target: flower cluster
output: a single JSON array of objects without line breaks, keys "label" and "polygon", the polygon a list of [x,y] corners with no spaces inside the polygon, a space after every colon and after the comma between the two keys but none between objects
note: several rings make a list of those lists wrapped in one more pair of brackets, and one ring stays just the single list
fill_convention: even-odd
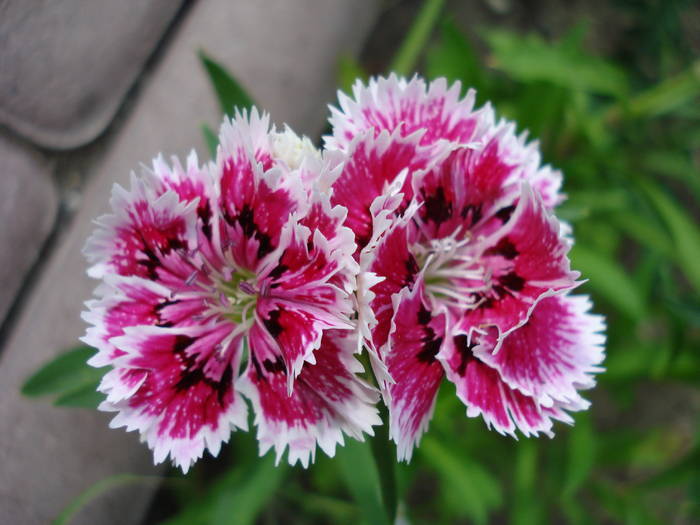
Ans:
[{"label": "flower cluster", "polygon": [[[588,407],[578,390],[591,387],[603,357],[603,319],[589,313],[589,299],[569,294],[580,282],[568,262],[571,232],[552,212],[563,199],[560,173],[542,165],[537,145],[516,134],[513,123],[496,120],[490,105],[475,110],[473,91],[460,99],[460,85],[392,77],[355,84],[352,97],[340,93],[339,108],[332,108],[332,132],[321,151],[289,129],[278,131],[254,109],[222,123],[216,160],[201,165],[193,152],[185,164],[158,159],[131,179],[131,189],[114,186],[110,215],[102,216],[84,251],[90,262],[89,275],[101,281],[83,316],[90,325],[83,341],[99,350],[89,364],[110,367],[99,388],[107,396],[100,409],[117,413],[111,425],[139,431],[159,463],[168,457],[185,472],[207,449],[214,457],[235,429],[248,429],[248,401],[252,406],[261,454],[274,447],[278,460],[287,448],[289,462],[308,466],[318,445],[330,457],[346,435],[360,440],[381,422],[376,405],[381,398],[388,408],[391,438],[396,442],[399,459],[409,460],[430,420],[443,377],[453,383],[470,416],[478,416],[500,433],[550,434],[553,420],[572,422],[568,412]],[[354,354],[367,350],[377,388],[357,376],[364,370]]]}]

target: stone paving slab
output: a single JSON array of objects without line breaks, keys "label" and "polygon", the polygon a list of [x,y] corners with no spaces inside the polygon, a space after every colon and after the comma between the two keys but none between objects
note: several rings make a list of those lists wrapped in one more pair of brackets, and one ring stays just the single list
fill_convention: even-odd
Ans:
[{"label": "stone paving slab", "polygon": [[31,0],[0,0],[0,121],[41,146],[61,149],[72,148],[86,143],[96,137],[110,122],[125,94],[134,82],[182,3],[182,0]]},{"label": "stone paving slab", "polygon": [[57,194],[51,179],[51,167],[44,157],[4,133],[0,133],[0,226],[0,292],[0,324],[1,326],[28,272],[34,263],[52,229],[57,212],[58,202]]},{"label": "stone paving slab", "polygon": [[[17,391],[23,379],[41,363],[75,342],[85,328],[78,315],[95,284],[84,276],[85,263],[79,251],[92,228],[91,219],[106,211],[109,191],[114,180],[125,184],[130,170],[160,151],[185,155],[192,145],[205,152],[198,125],[204,121],[214,124],[218,121],[217,105],[196,58],[196,49],[205,49],[230,68],[264,108],[269,109],[275,122],[287,122],[313,137],[320,132],[326,113],[325,105],[334,99],[337,56],[341,53],[355,54],[371,26],[380,3],[370,0],[268,0],[264,2],[230,2],[226,0],[208,0],[193,5],[160,62],[150,74],[124,124],[109,137],[110,147],[94,168],[94,176],[87,187],[82,207],[51,257],[0,357],[0,466],[0,523],[31,524],[46,523],[80,492],[107,476],[127,472],[158,474],[162,469],[151,467],[151,455],[134,434],[107,428],[107,415],[91,411],[52,408],[46,404],[21,398]],[[96,525],[137,523],[152,496],[152,486],[126,487],[82,512],[74,523]]]}]

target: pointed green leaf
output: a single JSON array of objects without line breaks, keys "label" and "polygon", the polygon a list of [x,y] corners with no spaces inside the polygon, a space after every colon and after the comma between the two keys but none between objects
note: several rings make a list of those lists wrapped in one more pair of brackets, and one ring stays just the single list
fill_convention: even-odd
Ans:
[{"label": "pointed green leaf", "polygon": [[700,230],[695,222],[678,202],[674,202],[664,191],[649,182],[641,184],[649,198],[668,227],[672,237],[680,268],[698,293],[700,293]]},{"label": "pointed green leaf", "polygon": [[574,493],[583,485],[595,465],[596,453],[595,437],[590,419],[587,414],[579,414],[576,418],[576,423],[574,427],[569,430],[568,440],[567,465],[566,477],[562,491],[565,497],[573,497]]},{"label": "pointed green leaf", "polygon": [[97,408],[100,403],[104,400],[105,396],[96,390],[100,383],[99,379],[94,381],[88,382],[76,389],[61,394],[54,402],[54,406],[61,406],[81,408]]},{"label": "pointed green leaf", "polygon": [[341,90],[347,93],[351,92],[352,87],[357,79],[367,81],[368,75],[366,72],[353,56],[344,55],[340,57],[338,64],[338,85]]},{"label": "pointed green leaf", "polygon": [[258,459],[246,473],[235,480],[234,486],[220,487],[210,507],[210,517],[208,521],[212,525],[253,525],[267,502],[271,499],[284,479],[289,469],[288,465],[282,463],[276,467],[273,454],[269,454],[265,457]]},{"label": "pointed green leaf", "polygon": [[365,523],[369,525],[387,525],[391,523],[385,510],[382,500],[379,474],[368,442],[360,442],[349,438],[344,447],[340,447],[336,452],[336,460],[339,466],[340,473],[343,478],[350,493],[359,507]]},{"label": "pointed green leaf", "polygon": [[644,316],[646,308],[642,297],[635,284],[624,269],[616,262],[578,243],[571,250],[572,267],[582,272],[582,278],[589,279],[587,285],[623,313],[632,319],[638,319]]},{"label": "pointed green leaf", "polygon": [[51,394],[58,394],[72,392],[88,385],[92,385],[104,375],[104,370],[95,369],[87,364],[87,360],[95,354],[95,350],[86,346],[81,346],[70,350],[47,363],[25,381],[21,391],[25,396],[34,397]]},{"label": "pointed green leaf", "polygon": [[449,503],[452,511],[471,520],[477,524],[488,524],[489,513],[501,505],[502,497],[501,488],[497,480],[478,463],[453,450],[449,449],[436,439],[427,434],[423,439],[419,448],[419,452],[438,473],[442,481],[440,491]]},{"label": "pointed green leaf", "polygon": [[700,60],[683,73],[667,79],[655,86],[632,97],[628,102],[627,108],[632,115],[646,118],[659,116],[670,112],[694,101],[700,94]]},{"label": "pointed green leaf", "polygon": [[463,33],[451,21],[447,21],[442,26],[438,43],[426,52],[426,69],[428,77],[435,78],[443,76],[447,78],[449,82],[461,81],[466,88],[470,86],[480,90],[483,86],[484,82],[482,70],[479,60],[471,45]]},{"label": "pointed green leaf", "polygon": [[209,152],[212,157],[216,156],[218,144],[218,137],[214,131],[212,130],[210,126],[203,123],[201,127],[205,142],[208,148]]},{"label": "pointed green leaf", "polygon": [[104,479],[92,485],[82,493],[66,507],[62,511],[57,518],[52,521],[52,525],[68,525],[79,512],[87,505],[99,497],[117,488],[128,485],[147,483],[156,485],[161,483],[163,477],[157,476],[148,476],[132,474],[118,474]]},{"label": "pointed green leaf", "polygon": [[223,114],[230,116],[233,115],[234,108],[249,109],[255,104],[253,100],[245,90],[224,67],[209,57],[203,51],[199,51],[199,57],[209,77],[218,99]]},{"label": "pointed green leaf", "polygon": [[623,70],[604,60],[587,53],[577,46],[573,46],[569,39],[562,42],[548,43],[536,34],[521,36],[506,30],[490,30],[484,34],[492,52],[493,66],[509,75],[514,79],[524,82],[546,81],[568,89],[587,91],[593,93],[621,96],[627,92],[627,79]]},{"label": "pointed green leaf", "polygon": [[408,33],[395,56],[390,68],[391,71],[404,76],[412,74],[415,70],[416,64],[428,41],[444,4],[444,0],[425,0]]}]

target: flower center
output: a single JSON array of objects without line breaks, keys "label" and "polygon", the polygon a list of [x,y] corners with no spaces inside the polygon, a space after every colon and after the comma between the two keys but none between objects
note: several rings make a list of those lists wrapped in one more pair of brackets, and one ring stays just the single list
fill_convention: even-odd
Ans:
[{"label": "flower center", "polygon": [[419,265],[424,270],[424,279],[426,291],[436,303],[460,309],[474,309],[477,305],[477,294],[485,289],[488,280],[483,267],[471,252],[471,237],[460,239],[449,237],[438,239],[431,239],[415,245],[414,254]]},{"label": "flower center", "polygon": [[237,269],[226,276],[215,279],[216,307],[211,308],[224,317],[229,319],[242,330],[249,328],[252,323],[254,311],[260,291],[257,287],[254,273],[245,269]]}]

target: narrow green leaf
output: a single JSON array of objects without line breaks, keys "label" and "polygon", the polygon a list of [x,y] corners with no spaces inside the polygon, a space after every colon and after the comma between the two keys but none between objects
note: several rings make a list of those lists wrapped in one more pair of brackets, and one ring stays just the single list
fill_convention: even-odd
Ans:
[{"label": "narrow green leaf", "polygon": [[80,346],[70,350],[47,363],[26,380],[21,389],[22,394],[31,397],[72,392],[87,385],[92,385],[104,375],[104,370],[95,369],[87,364],[87,360],[95,354],[95,350],[86,346]]},{"label": "narrow green leaf", "polygon": [[390,522],[382,501],[379,473],[378,473],[369,442],[361,442],[350,439],[346,443],[344,447],[339,448],[336,452],[336,460],[339,465],[341,474],[353,498],[359,507],[365,523],[369,525],[389,525]]},{"label": "narrow green leaf", "polygon": [[516,525],[537,525],[543,522],[541,500],[535,489],[538,485],[536,481],[538,457],[537,443],[532,439],[524,439],[517,444],[517,452],[514,470],[514,496],[511,506],[511,524]]},{"label": "narrow green leaf", "polygon": [[622,96],[627,92],[627,79],[623,70],[604,60],[587,53],[577,46],[572,45],[570,41],[548,43],[536,34],[521,36],[506,30],[489,30],[484,35],[492,51],[492,65],[515,79],[523,82],[546,81],[568,89],[587,91],[593,93]]},{"label": "narrow green leaf", "polygon": [[463,33],[450,21],[446,21],[441,28],[439,42],[428,50],[425,57],[427,74],[431,79],[443,76],[447,78],[449,82],[460,81],[466,86],[471,86],[479,90],[484,86],[484,77],[479,60],[471,45]]},{"label": "narrow green leaf", "polygon": [[251,525],[255,523],[258,516],[265,505],[275,493],[284,479],[288,471],[288,466],[283,463],[276,467],[274,463],[274,457],[271,453],[258,460],[244,475],[237,479],[235,485],[220,489],[211,506],[209,522],[212,525]]},{"label": "narrow green leaf", "polygon": [[218,144],[218,137],[209,125],[205,124],[202,124],[201,127],[204,139],[210,154],[213,158],[216,156]]},{"label": "narrow green leaf", "polygon": [[579,414],[576,418],[576,425],[569,430],[567,457],[567,467],[566,476],[562,492],[565,497],[572,497],[577,490],[583,485],[595,464],[596,450],[595,437],[590,419],[587,414]]},{"label": "narrow green leaf", "polygon": [[577,243],[571,250],[571,255],[573,267],[581,272],[584,279],[589,279],[587,285],[614,306],[622,313],[633,319],[639,319],[645,315],[645,304],[635,284],[630,278],[627,272],[616,262]]},{"label": "narrow green leaf", "polygon": [[627,109],[633,116],[646,118],[659,116],[668,113],[693,101],[700,93],[700,60],[683,73],[665,80],[657,85],[632,97],[628,102]]},{"label": "narrow green leaf", "polygon": [[97,408],[100,403],[104,400],[105,396],[96,390],[100,382],[98,379],[94,381],[88,382],[74,390],[69,391],[62,394],[54,401],[54,406],[61,406],[81,408]]},{"label": "narrow green leaf", "polygon": [[368,75],[366,72],[353,56],[344,55],[340,57],[338,64],[338,85],[341,90],[347,93],[351,92],[352,87],[357,79],[360,79],[366,82]]},{"label": "narrow green leaf", "polygon": [[657,210],[659,214],[666,223],[670,231],[675,247],[679,266],[697,293],[700,293],[700,230],[692,219],[679,203],[673,201],[663,190],[649,182],[641,182],[640,184]]},{"label": "narrow green leaf", "polygon": [[616,214],[613,218],[614,223],[624,232],[635,240],[641,245],[669,258],[675,258],[676,254],[671,241],[661,227],[658,226],[646,217],[639,214],[633,214],[626,212]]},{"label": "narrow green leaf", "polygon": [[[394,523],[396,518],[398,499],[396,477],[396,459],[397,455],[396,448],[389,436],[388,425],[381,425],[375,429],[375,435],[371,440],[371,446],[379,478],[382,499],[390,523]],[[380,416],[383,421],[389,421],[389,416],[388,411],[382,404],[380,407]]]},{"label": "narrow green leaf", "polygon": [[407,35],[395,56],[390,68],[390,70],[400,75],[409,75],[413,73],[418,59],[423,51],[437,21],[445,0],[425,0],[421,9],[414,21]]},{"label": "narrow green leaf", "polygon": [[450,509],[461,517],[466,517],[478,524],[488,524],[489,513],[501,504],[502,498],[501,489],[497,479],[495,478],[479,464],[456,451],[448,449],[438,440],[427,435],[422,440],[419,452],[437,472],[440,476],[442,481],[440,491],[449,502]]},{"label": "narrow green leaf", "polygon": [[221,109],[224,114],[229,116],[233,115],[234,108],[249,109],[255,104],[251,97],[225,68],[211,58],[202,51],[199,51],[199,57],[209,77],[218,99]]},{"label": "narrow green leaf", "polygon": [[157,484],[163,481],[161,477],[130,474],[118,474],[104,479],[91,486],[82,493],[74,500],[52,521],[52,525],[68,525],[76,515],[88,504],[94,500],[110,491],[123,486],[141,483],[150,483]]}]

